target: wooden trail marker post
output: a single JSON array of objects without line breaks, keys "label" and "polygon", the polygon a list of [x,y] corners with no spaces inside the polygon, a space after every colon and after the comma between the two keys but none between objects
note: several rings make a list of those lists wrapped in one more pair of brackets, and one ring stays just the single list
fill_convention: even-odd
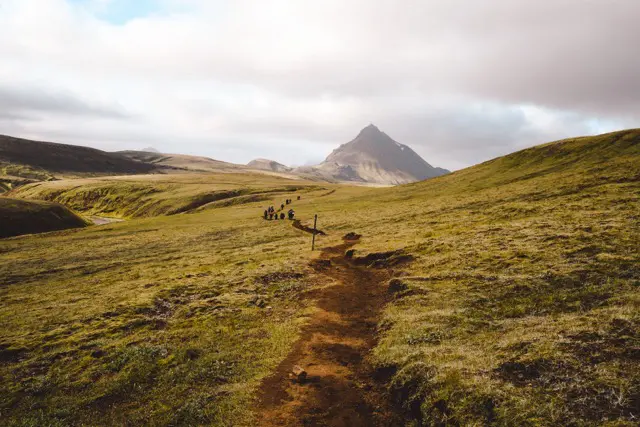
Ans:
[{"label": "wooden trail marker post", "polygon": [[312,251],[314,250],[315,246],[315,239],[317,231],[317,221],[318,215],[316,214],[314,218],[314,224],[312,240]]}]

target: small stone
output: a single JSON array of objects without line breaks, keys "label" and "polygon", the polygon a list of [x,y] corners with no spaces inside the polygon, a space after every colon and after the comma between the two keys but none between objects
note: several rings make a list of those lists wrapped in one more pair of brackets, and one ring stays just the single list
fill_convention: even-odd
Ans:
[{"label": "small stone", "polygon": [[407,289],[407,285],[401,280],[396,278],[392,279],[388,282],[388,292],[391,293],[395,293],[403,291]]},{"label": "small stone", "polygon": [[350,232],[343,236],[343,238],[344,240],[351,241],[359,240],[361,237],[362,236],[354,232]]},{"label": "small stone", "polygon": [[259,308],[262,308],[266,306],[266,301],[258,295],[253,295],[249,300],[249,305],[253,305]]},{"label": "small stone", "polygon": [[312,261],[312,265],[313,267],[320,270],[327,269],[331,267],[331,261],[329,260],[320,259]]},{"label": "small stone", "polygon": [[101,358],[106,355],[106,352],[103,350],[96,350],[92,352],[91,355],[94,358]]},{"label": "small stone", "polygon": [[194,360],[198,358],[200,355],[200,351],[197,349],[187,349],[185,353],[186,357],[190,360]]},{"label": "small stone", "polygon": [[292,369],[292,373],[295,379],[300,383],[304,383],[306,380],[307,376],[307,372],[301,367],[297,365],[295,365]]}]

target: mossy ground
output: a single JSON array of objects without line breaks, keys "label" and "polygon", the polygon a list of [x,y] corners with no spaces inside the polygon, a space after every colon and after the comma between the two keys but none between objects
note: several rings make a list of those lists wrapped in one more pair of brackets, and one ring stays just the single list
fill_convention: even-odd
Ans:
[{"label": "mossy ground", "polygon": [[20,187],[9,193],[14,197],[51,201],[64,204],[77,211],[91,215],[102,215],[120,218],[135,218],[177,214],[198,211],[251,202],[277,200],[288,198],[285,194],[297,191],[321,190],[323,186],[308,181],[289,179],[257,173],[190,173],[173,175],[145,175],[64,180],[36,183]]},{"label": "mossy ground", "polygon": [[[414,425],[635,425],[640,404],[639,373],[640,313],[640,131],[630,131],[545,145],[422,183],[384,189],[338,186],[298,190],[304,198],[293,206],[306,226],[319,214],[320,246],[337,244],[347,231],[363,234],[355,255],[401,249],[415,261],[395,272],[407,286],[386,309],[379,327],[380,341],[370,358],[388,380],[388,392]],[[253,424],[252,403],[257,386],[287,354],[314,302],[299,298],[304,289],[324,284],[306,265],[311,258],[308,235],[294,229],[288,221],[262,221],[262,208],[286,198],[279,194],[271,200],[213,208],[189,215],[159,216],[98,227],[0,241],[1,409],[4,421],[13,425],[76,424],[199,424],[232,425]]]}]

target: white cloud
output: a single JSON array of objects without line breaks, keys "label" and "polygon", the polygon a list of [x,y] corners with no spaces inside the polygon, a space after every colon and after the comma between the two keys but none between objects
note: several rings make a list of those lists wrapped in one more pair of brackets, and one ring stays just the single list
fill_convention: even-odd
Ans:
[{"label": "white cloud", "polygon": [[115,149],[155,145],[164,150],[197,153],[242,162],[258,156],[299,164],[319,158],[356,135],[360,128],[372,122],[403,143],[409,144],[434,165],[457,168],[545,140],[639,124],[640,116],[640,56],[635,54],[634,40],[640,39],[640,29],[634,21],[640,12],[640,4],[634,0],[545,0],[541,1],[383,0],[278,0],[250,1],[158,0],[154,10],[117,24],[103,18],[114,0],[5,0],[0,8],[0,94],[12,93],[0,101],[0,132]]}]

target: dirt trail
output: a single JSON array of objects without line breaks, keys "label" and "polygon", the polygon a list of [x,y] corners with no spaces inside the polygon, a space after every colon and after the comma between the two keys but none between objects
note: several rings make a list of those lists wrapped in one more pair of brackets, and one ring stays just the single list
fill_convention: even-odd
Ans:
[{"label": "dirt trail", "polygon": [[[375,374],[367,362],[366,356],[376,343],[376,326],[387,297],[386,281],[390,275],[384,270],[353,266],[344,256],[345,251],[357,242],[346,242],[338,246],[324,249],[319,259],[313,261],[311,265],[316,271],[333,279],[337,284],[312,291],[310,297],[316,300],[317,311],[303,329],[301,337],[285,360],[279,365],[274,374],[263,382],[260,392],[259,420],[261,426],[304,426],[313,425],[336,426],[388,426],[401,424],[394,417],[379,383],[374,379]],[[296,364],[307,370],[308,378],[302,383],[290,378],[292,369]]]},{"label": "dirt trail", "polygon": [[[299,219],[294,219],[292,225],[293,227],[302,231],[313,234],[314,230],[312,227],[307,226],[303,225]],[[327,235],[321,230],[317,230],[316,228],[316,235]]]}]

